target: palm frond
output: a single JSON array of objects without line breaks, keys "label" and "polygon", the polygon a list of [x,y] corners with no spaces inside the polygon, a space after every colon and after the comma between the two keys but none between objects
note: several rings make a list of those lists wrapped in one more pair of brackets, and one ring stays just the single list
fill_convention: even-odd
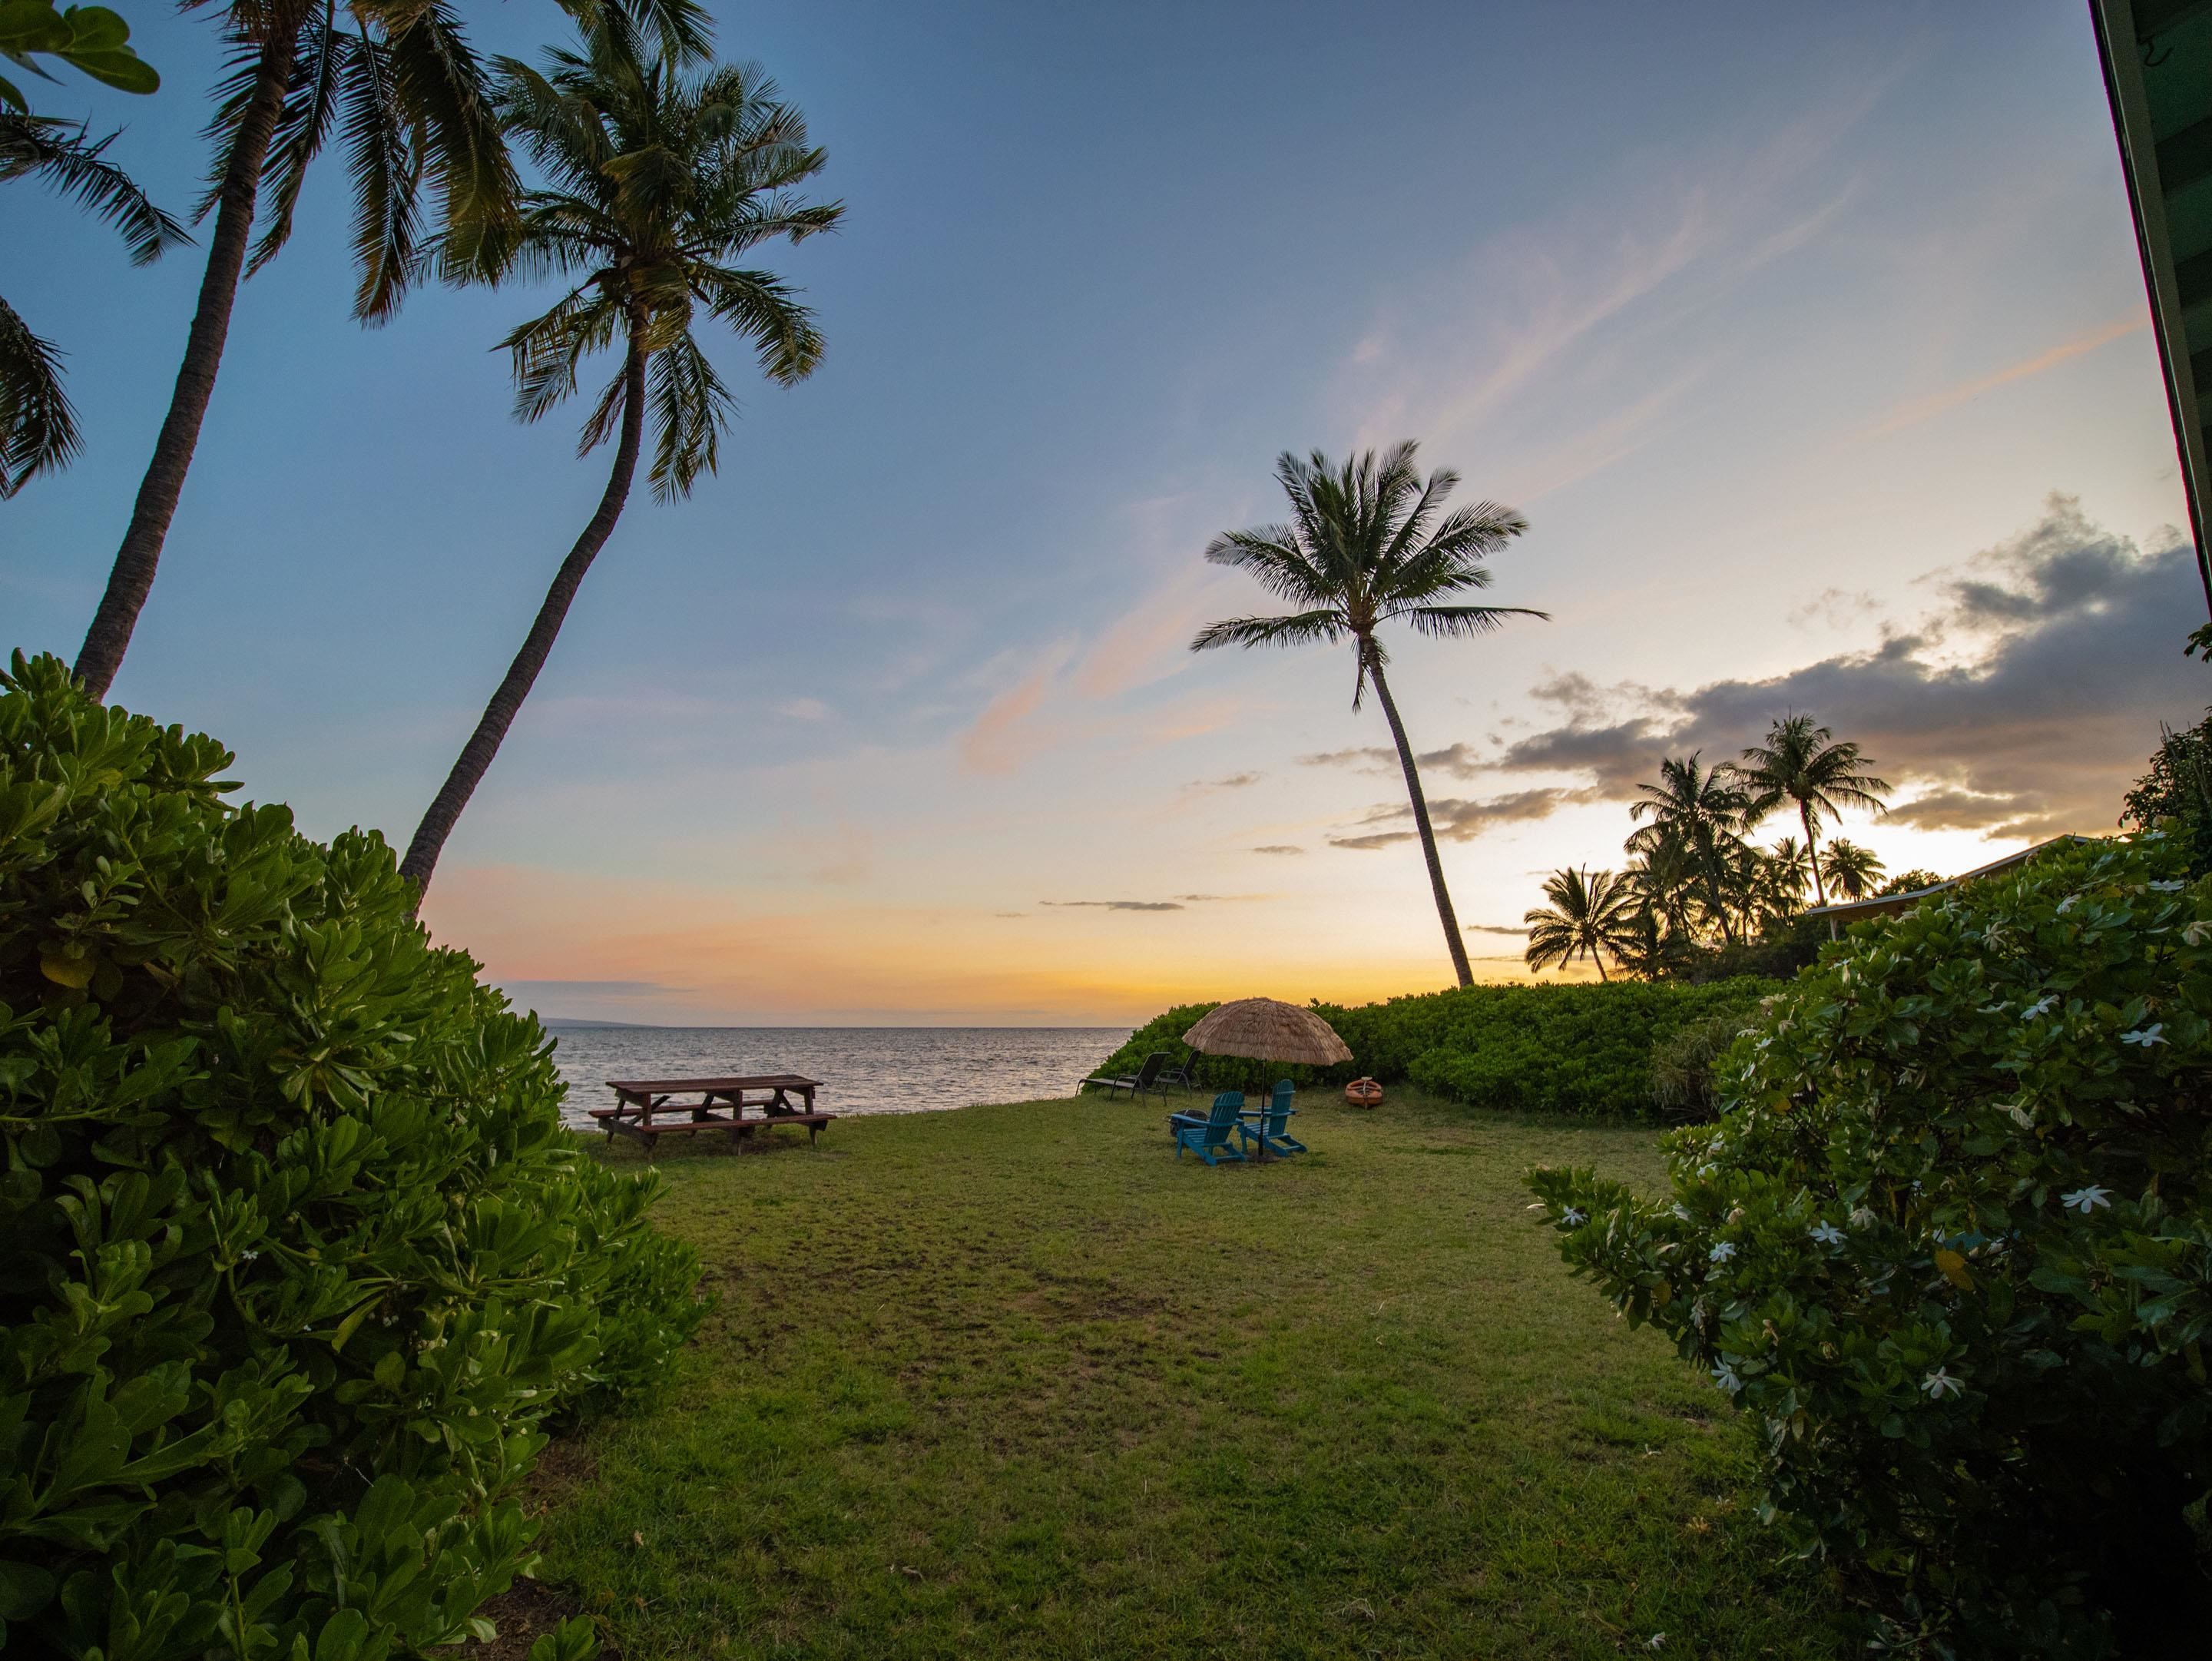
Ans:
[{"label": "palm frond", "polygon": [[651,476],[657,498],[665,502],[689,495],[698,475],[717,469],[719,433],[735,413],[737,403],[697,344],[687,332],[678,344],[655,353],[652,362],[651,408],[656,432],[656,453]]},{"label": "palm frond", "polygon": [[573,289],[544,313],[510,332],[499,344],[511,353],[513,372],[518,390],[514,410],[518,420],[533,423],[576,390],[578,368],[585,356],[611,345],[620,337],[623,310],[602,283],[593,282]]},{"label": "palm frond", "polygon": [[1347,631],[1342,614],[1335,610],[1317,610],[1273,617],[1249,617],[1218,621],[1203,628],[1192,642],[1191,650],[1200,651],[1229,646],[1292,645],[1340,640]]},{"label": "palm frond", "polygon": [[1293,527],[1279,526],[1224,532],[1213,538],[1202,555],[1208,563],[1246,571],[1277,598],[1290,603],[1310,607],[1335,599],[1334,586],[1325,574],[1316,569]]},{"label": "palm frond", "polygon": [[353,39],[337,26],[333,0],[325,0],[321,17],[309,26],[275,131],[263,172],[263,200],[268,209],[268,222],[245,271],[250,277],[289,242],[308,167],[324,147],[335,114],[341,70]]},{"label": "palm frond", "polygon": [[170,247],[192,240],[182,224],[155,206],[121,169],[103,158],[115,135],[89,140],[85,125],[41,117],[0,112],[0,181],[36,177],[118,230],[135,265],[151,264]]},{"label": "palm frond", "polygon": [[814,324],[812,312],[797,301],[794,289],[771,273],[757,271],[729,271],[716,267],[696,267],[690,274],[713,315],[754,344],[761,372],[781,385],[792,385],[811,374],[820,364],[825,348],[823,338]]},{"label": "palm frond", "polygon": [[[449,0],[350,0],[357,13],[373,5],[384,14],[392,99],[413,141],[416,176],[426,167],[436,183],[441,228],[451,240],[450,261],[461,264],[495,248],[515,210],[517,183],[485,75]],[[382,308],[362,313],[365,319],[381,319],[396,306],[410,271],[404,265],[376,287]]]},{"label": "palm frond", "polygon": [[0,300],[0,498],[12,497],[33,475],[64,468],[82,449],[74,411],[63,387],[58,349],[33,331],[4,300]]},{"label": "palm frond", "polygon": [[1527,617],[1549,621],[1548,612],[1520,607],[1422,605],[1393,614],[1406,618],[1417,634],[1440,638],[1468,638],[1497,631],[1511,617]]},{"label": "palm frond", "polygon": [[343,131],[355,199],[353,246],[359,272],[355,303],[356,316],[368,321],[389,318],[403,295],[420,230],[416,194],[420,167],[398,105],[389,47],[364,33],[359,33],[348,57],[343,96]]}]

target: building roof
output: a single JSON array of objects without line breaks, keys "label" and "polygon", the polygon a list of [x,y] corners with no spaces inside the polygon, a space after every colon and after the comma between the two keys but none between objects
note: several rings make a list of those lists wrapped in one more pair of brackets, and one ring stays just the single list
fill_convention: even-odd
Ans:
[{"label": "building roof", "polygon": [[2052,847],[2084,842],[2092,839],[2071,834],[2052,838],[2002,857],[1948,880],[1902,893],[1809,909],[1801,915],[1809,917],[1826,918],[1839,924],[1902,911],[1929,897],[1956,888],[1961,885],[2017,867]]},{"label": "building roof", "polygon": [[2212,0],[2090,0],[2137,237],[2208,605],[2212,603],[2212,553],[2208,551],[2208,515],[2212,514]]}]

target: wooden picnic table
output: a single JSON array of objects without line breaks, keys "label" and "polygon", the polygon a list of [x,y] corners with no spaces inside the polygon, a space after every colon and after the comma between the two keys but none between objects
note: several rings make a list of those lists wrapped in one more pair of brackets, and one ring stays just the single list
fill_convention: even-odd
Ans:
[{"label": "wooden picnic table", "polygon": [[[661,1134],[724,1130],[733,1145],[763,1127],[781,1124],[805,1125],[811,1146],[822,1128],[834,1122],[837,1115],[816,1111],[814,1096],[821,1082],[792,1074],[748,1076],[605,1082],[617,1096],[616,1106],[588,1110],[611,1142],[616,1133],[636,1138],[650,1148]],[[755,1116],[745,1116],[748,1105],[760,1109]]]}]

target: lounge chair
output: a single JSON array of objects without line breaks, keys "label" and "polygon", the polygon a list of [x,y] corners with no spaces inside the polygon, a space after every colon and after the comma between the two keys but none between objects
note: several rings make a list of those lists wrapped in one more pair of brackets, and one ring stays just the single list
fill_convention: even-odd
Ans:
[{"label": "lounge chair", "polygon": [[1164,1068],[1156,1080],[1164,1096],[1168,1086],[1173,1086],[1188,1092],[1198,1089],[1197,1082],[1193,1075],[1193,1061],[1187,1059],[1183,1062]]},{"label": "lounge chair", "polygon": [[[1289,1135],[1286,1121],[1298,1110],[1291,1105],[1296,1089],[1288,1080],[1277,1082],[1266,1107],[1249,1115],[1240,1115],[1237,1130],[1246,1148],[1257,1141],[1267,1153],[1281,1155],[1308,1151],[1305,1145]],[[1248,1118],[1256,1121],[1256,1127],[1244,1122]]]},{"label": "lounge chair", "polygon": [[1196,1153],[1210,1167],[1224,1159],[1243,1160],[1246,1155],[1231,1142],[1231,1135],[1241,1129],[1239,1118],[1244,1098],[1240,1092],[1225,1092],[1216,1097],[1210,1114],[1203,1116],[1194,1114],[1177,1114],[1170,1116],[1178,1160],[1186,1148]]},{"label": "lounge chair", "polygon": [[1170,1058],[1167,1052],[1153,1052],[1146,1057],[1134,1076],[1093,1075],[1084,1080],[1078,1085],[1078,1093],[1091,1085],[1106,1087],[1109,1097],[1117,1090],[1127,1090],[1133,1097],[1146,1091],[1159,1088],[1163,1098],[1166,1092],[1157,1082]]}]

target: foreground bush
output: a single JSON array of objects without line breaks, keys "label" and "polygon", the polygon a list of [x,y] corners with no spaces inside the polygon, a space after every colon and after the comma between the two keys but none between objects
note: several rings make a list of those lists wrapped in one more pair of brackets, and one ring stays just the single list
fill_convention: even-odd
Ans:
[{"label": "foreground bush", "polygon": [[[547,1421],[661,1378],[698,1317],[692,1256],[647,1226],[652,1186],[598,1167],[562,1129],[550,1047],[457,952],[430,948],[382,841],[355,831],[325,847],[297,835],[283,807],[225,806],[216,776],[232,759],[212,740],[87,702],[54,660],[18,660],[0,685],[0,1639],[16,1652],[137,1661],[204,1657],[364,1661],[485,1633],[472,1614],[527,1561],[531,1529],[510,1494],[543,1444]],[[560,1653],[589,1652],[588,1634],[572,1630]]]},{"label": "foreground bush", "polygon": [[1240,1087],[1260,1077],[1290,1077],[1301,1085],[1334,1086],[1364,1074],[1388,1083],[1408,1080],[1447,1098],[1476,1105],[1613,1118],[1657,1116],[1663,1109],[1654,1088],[1654,1050],[1693,1023],[1747,1019],[1760,998],[1776,989],[1771,981],[1741,979],[1698,986],[1670,983],[1477,986],[1350,1007],[1315,1004],[1354,1052],[1352,1063],[1325,1068],[1287,1067],[1193,1054],[1181,1041],[1182,1033],[1218,1005],[1200,1002],[1170,1009],[1139,1029],[1097,1070],[1132,1074],[1147,1054],[1161,1050],[1191,1063],[1198,1082],[1209,1088]]},{"label": "foreground bush", "polygon": [[1885,1644],[1925,1653],[1996,1656],[2193,1653],[2212,1611],[2202,1533],[2212,1468],[2212,1401],[2201,1346],[2212,1325],[2212,880],[2187,886],[2183,839],[2156,835],[2069,848],[1853,931],[1732,1050],[1722,1121],[1669,1137],[1672,1197],[1649,1202],[1587,1171],[1540,1171],[1531,1183],[1571,1265],[1595,1280],[1633,1322],[1658,1324],[1762,1430],[1767,1503],[1800,1545],[1878,1585]]}]

